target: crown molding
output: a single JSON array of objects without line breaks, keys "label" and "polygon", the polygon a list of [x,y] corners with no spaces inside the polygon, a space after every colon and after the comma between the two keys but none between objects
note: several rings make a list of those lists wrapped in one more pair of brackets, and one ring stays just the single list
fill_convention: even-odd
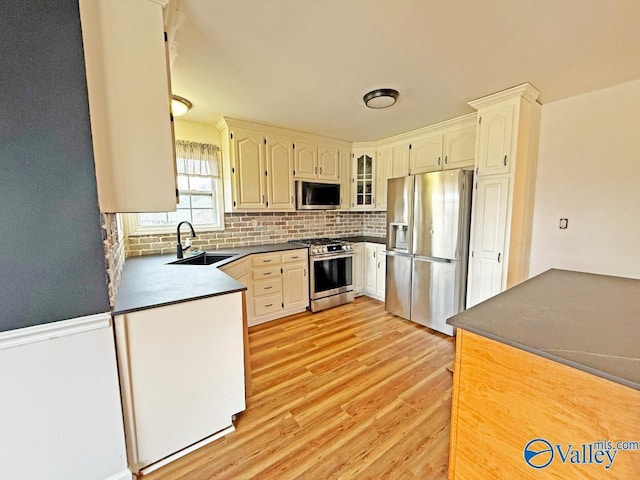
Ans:
[{"label": "crown molding", "polygon": [[468,102],[468,105],[476,109],[496,104],[507,100],[511,100],[521,98],[531,103],[536,102],[541,92],[529,83],[525,83],[520,85],[482,97],[478,99]]}]

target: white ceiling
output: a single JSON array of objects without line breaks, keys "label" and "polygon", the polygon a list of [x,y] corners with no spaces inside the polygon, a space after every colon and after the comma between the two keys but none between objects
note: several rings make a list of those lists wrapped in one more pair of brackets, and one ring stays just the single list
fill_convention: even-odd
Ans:
[{"label": "white ceiling", "polygon": [[[175,33],[177,55],[172,68],[173,92],[191,100],[195,106],[183,119],[211,123],[223,116],[252,120],[352,141],[376,140],[472,112],[466,102],[528,81],[542,92],[540,102],[544,103],[640,78],[640,0],[232,0],[171,0],[185,19]],[[366,109],[361,98],[370,89],[391,87],[401,92],[397,104],[387,110]]]}]

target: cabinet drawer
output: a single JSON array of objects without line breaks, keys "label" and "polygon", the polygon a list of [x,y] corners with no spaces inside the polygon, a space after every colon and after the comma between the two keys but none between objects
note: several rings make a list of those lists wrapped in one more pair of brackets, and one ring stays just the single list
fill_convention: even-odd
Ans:
[{"label": "cabinet drawer", "polygon": [[270,295],[264,295],[254,299],[254,312],[256,316],[259,316],[276,312],[282,310],[282,295],[280,291],[278,293]]},{"label": "cabinet drawer", "polygon": [[282,291],[282,282],[280,276],[275,277],[264,280],[259,280],[254,282],[253,289],[253,294],[256,298],[261,295],[273,294]]},{"label": "cabinet drawer", "polygon": [[282,262],[285,263],[302,261],[307,259],[307,252],[304,250],[296,250],[294,251],[290,251],[282,254]]},{"label": "cabinet drawer", "polygon": [[269,254],[254,255],[252,259],[253,265],[255,267],[265,266],[269,265],[278,264],[280,263],[280,253],[271,253]]},{"label": "cabinet drawer", "polygon": [[253,271],[253,280],[261,280],[269,278],[277,277],[281,276],[281,268],[278,262],[277,266],[272,267],[268,267],[254,268]]}]

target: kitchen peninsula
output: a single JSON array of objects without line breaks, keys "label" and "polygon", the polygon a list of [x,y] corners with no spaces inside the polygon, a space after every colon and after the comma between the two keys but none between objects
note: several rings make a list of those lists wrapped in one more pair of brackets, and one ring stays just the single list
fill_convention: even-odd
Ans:
[{"label": "kitchen peninsula", "polygon": [[[640,441],[640,280],[558,270],[553,269],[533,278],[450,319],[448,323],[458,328],[453,392],[449,479],[520,478],[565,478],[598,479],[610,474],[612,478],[637,478],[640,474],[640,450],[603,451],[590,458],[580,457],[583,445],[599,441]],[[526,446],[534,439],[541,439],[527,451]],[[615,461],[609,461],[607,454],[615,457]]]}]

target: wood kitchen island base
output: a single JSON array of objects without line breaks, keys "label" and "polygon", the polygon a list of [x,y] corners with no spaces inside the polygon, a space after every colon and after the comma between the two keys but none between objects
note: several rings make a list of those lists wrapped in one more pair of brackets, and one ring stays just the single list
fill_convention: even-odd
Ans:
[{"label": "wood kitchen island base", "polygon": [[[563,455],[570,444],[582,454],[582,445],[598,441],[640,441],[640,391],[458,328],[453,393],[449,476],[450,480],[485,479],[629,479],[640,478],[640,451],[618,451],[609,470],[604,467],[610,463],[605,456],[601,464],[596,463],[597,457],[591,456],[594,464],[572,464],[570,454],[564,464],[555,445],[560,444]],[[554,456],[547,468],[531,468],[525,461],[523,451],[528,442],[537,438],[545,439],[553,445]],[[542,453],[531,461],[540,466],[550,459],[550,454]],[[537,451],[544,450],[544,442],[531,445]]]}]

